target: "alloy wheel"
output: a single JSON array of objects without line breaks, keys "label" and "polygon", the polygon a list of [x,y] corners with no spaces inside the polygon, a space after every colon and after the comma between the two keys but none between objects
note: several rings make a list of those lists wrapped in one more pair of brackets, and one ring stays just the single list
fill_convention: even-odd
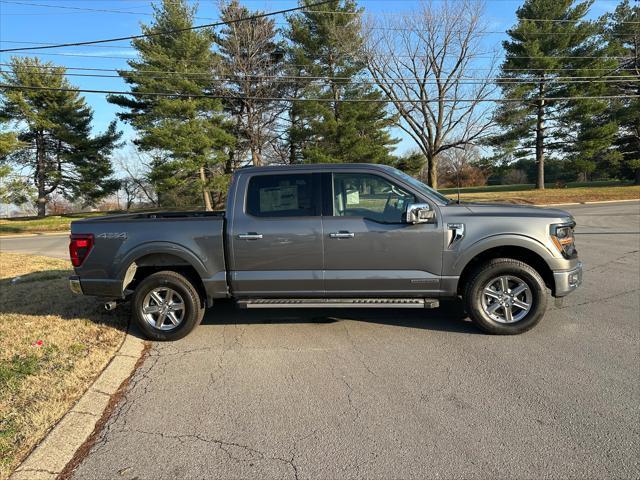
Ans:
[{"label": "alloy wheel", "polygon": [[521,321],[528,314],[532,307],[533,297],[531,290],[527,283],[523,280],[517,277],[509,275],[502,275],[492,279],[487,282],[482,290],[482,307],[484,312],[492,319],[500,323],[513,323]]},{"label": "alloy wheel", "polygon": [[181,295],[173,289],[166,287],[159,287],[152,290],[145,296],[142,306],[142,316],[148,324],[157,329],[165,331],[172,330],[179,326],[185,316],[185,304]]}]

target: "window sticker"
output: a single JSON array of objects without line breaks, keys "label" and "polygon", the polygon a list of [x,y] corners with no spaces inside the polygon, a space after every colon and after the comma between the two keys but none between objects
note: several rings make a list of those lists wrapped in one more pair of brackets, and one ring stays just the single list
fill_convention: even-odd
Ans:
[{"label": "window sticker", "polygon": [[299,208],[298,195],[298,190],[297,186],[279,186],[275,187],[263,188],[259,190],[260,200],[260,210],[263,212],[268,212],[288,210],[295,210]]},{"label": "window sticker", "polygon": [[357,190],[347,190],[346,192],[347,202],[347,206],[352,205],[358,205],[360,204],[359,191]]}]

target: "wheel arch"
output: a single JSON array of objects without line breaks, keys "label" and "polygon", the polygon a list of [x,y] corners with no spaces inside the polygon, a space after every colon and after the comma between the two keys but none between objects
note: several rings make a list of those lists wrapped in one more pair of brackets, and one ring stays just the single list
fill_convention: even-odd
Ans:
[{"label": "wheel arch", "polygon": [[207,301],[207,295],[202,278],[206,271],[204,266],[195,255],[187,250],[174,245],[168,246],[159,246],[151,247],[147,245],[130,253],[123,263],[124,266],[119,275],[122,282],[122,294],[127,290],[134,290],[139,283],[153,273],[165,270],[173,271],[182,274],[192,283],[200,296],[203,306]]},{"label": "wheel arch", "polygon": [[464,294],[464,289],[473,273],[480,265],[496,258],[509,258],[521,261],[529,265],[537,271],[553,294],[555,293],[555,283],[552,269],[541,254],[530,248],[519,245],[500,245],[487,248],[477,253],[464,265],[458,281],[457,292],[460,295]]}]

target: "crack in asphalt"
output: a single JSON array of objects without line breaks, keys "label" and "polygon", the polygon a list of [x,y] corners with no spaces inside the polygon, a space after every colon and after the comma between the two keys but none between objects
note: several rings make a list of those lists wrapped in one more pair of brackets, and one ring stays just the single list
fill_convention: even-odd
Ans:
[{"label": "crack in asphalt", "polygon": [[640,252],[640,250],[636,249],[628,252],[625,252],[619,256],[602,264],[590,265],[589,268],[585,268],[584,272],[592,272],[599,273],[598,270],[603,267],[609,267],[613,263],[619,263],[628,264],[628,256]]},{"label": "crack in asphalt", "polygon": [[379,377],[369,366],[365,360],[366,356],[363,351],[360,350],[350,332],[347,325],[347,322],[342,322],[342,324],[348,339],[351,345],[353,350],[359,354],[360,360],[361,363],[364,367],[373,377]]},{"label": "crack in asphalt", "polygon": [[[115,407],[108,421],[105,425],[97,441],[92,449],[92,453],[97,453],[104,449],[110,441],[109,437],[112,432],[121,432],[126,430],[127,422],[127,414],[136,402],[138,398],[132,398],[131,394],[139,384],[146,380],[147,382],[144,386],[144,390],[140,396],[144,396],[148,391],[149,385],[152,381],[150,374],[156,367],[162,358],[158,355],[149,355],[141,367],[131,379],[127,390]],[[122,426],[116,430],[117,425],[122,417]]]},{"label": "crack in asphalt", "polygon": [[270,455],[262,451],[249,446],[234,442],[207,437],[199,434],[170,434],[162,432],[156,432],[141,430],[127,430],[130,432],[139,434],[159,437],[163,439],[169,439],[178,440],[183,443],[186,440],[193,440],[209,444],[213,444],[217,445],[219,449],[225,453],[229,459],[238,462],[246,462],[254,460],[254,458],[246,459],[237,457],[233,455],[231,449],[238,448],[256,456],[258,460],[277,461],[285,464],[291,468],[295,479],[298,480],[298,467],[294,462],[295,455],[290,459],[283,458],[275,455]]},{"label": "crack in asphalt", "polygon": [[564,305],[560,307],[555,308],[555,310],[561,310],[569,308],[574,308],[580,306],[588,305],[598,303],[627,295],[636,292],[640,292],[640,289],[636,288],[629,290],[611,295],[606,297],[593,299],[586,301],[578,303],[568,305]]}]

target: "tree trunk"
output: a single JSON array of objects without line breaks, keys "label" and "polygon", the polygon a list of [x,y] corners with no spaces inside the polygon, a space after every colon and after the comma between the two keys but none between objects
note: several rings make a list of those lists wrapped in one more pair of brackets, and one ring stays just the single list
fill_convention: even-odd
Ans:
[{"label": "tree trunk", "polygon": [[202,187],[203,195],[205,206],[206,211],[212,211],[213,209],[211,195],[210,191],[206,187],[207,180],[206,178],[205,169],[203,165],[200,169],[200,178],[202,182]]},{"label": "tree trunk", "polygon": [[635,172],[635,179],[634,184],[636,185],[640,185],[640,168],[637,168]]},{"label": "tree trunk", "polygon": [[46,191],[46,160],[42,138],[38,134],[36,141],[36,149],[37,163],[35,175],[36,186],[38,191],[37,206],[37,217],[45,217],[46,213],[47,196]]},{"label": "tree trunk", "polygon": [[261,166],[262,164],[262,160],[260,155],[254,145],[252,145],[251,148],[251,152],[252,162],[253,166]]},{"label": "tree trunk", "polygon": [[539,98],[537,102],[537,112],[536,135],[536,147],[535,151],[536,155],[537,175],[537,181],[536,188],[541,190],[545,189],[544,185],[545,181],[544,176],[544,152],[545,130],[545,102],[543,98],[544,96],[544,83],[540,81],[539,88]]},{"label": "tree trunk", "polygon": [[437,164],[437,160],[435,155],[427,156],[428,176],[428,185],[437,190],[438,185]]}]

